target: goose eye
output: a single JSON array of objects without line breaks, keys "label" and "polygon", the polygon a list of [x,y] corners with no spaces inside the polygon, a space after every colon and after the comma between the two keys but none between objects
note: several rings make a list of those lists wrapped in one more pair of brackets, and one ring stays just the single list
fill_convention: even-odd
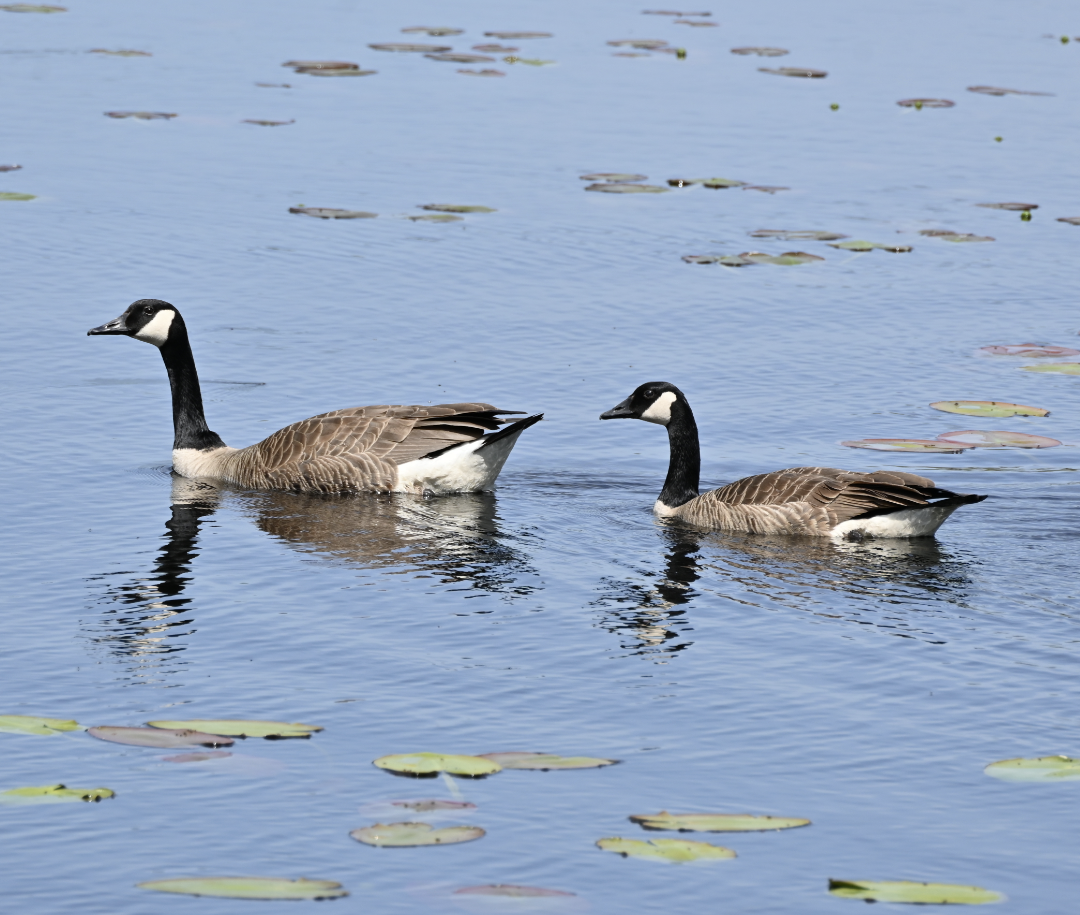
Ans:
[{"label": "goose eye", "polygon": [[144,314],[148,316],[152,315],[154,310],[150,307],[145,307],[144,310]]}]

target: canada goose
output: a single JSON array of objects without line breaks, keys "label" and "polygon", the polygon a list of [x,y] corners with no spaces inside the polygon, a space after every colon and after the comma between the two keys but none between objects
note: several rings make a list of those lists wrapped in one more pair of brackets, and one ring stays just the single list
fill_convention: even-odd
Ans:
[{"label": "canada goose", "polygon": [[171,385],[174,429],[173,468],[180,476],[232,484],[247,488],[317,492],[388,492],[439,493],[489,490],[522,431],[542,418],[542,413],[519,420],[489,435],[483,434],[509,422],[500,416],[521,411],[503,411],[485,403],[463,403],[428,406],[364,406],[332,411],[286,426],[264,440],[240,450],[229,447],[206,425],[199,382],[184,320],[175,306],[161,300],[144,299],[135,302],[117,319],[88,331],[88,335],[125,335],[156,345],[162,355]]},{"label": "canada goose", "polygon": [[745,478],[699,495],[700,450],[696,423],[684,393],[668,382],[649,382],[638,387],[626,400],[599,416],[601,420],[624,418],[638,419],[667,426],[670,445],[670,464],[664,487],[653,509],[658,515],[674,517],[704,528],[739,532],[807,534],[857,540],[866,537],[920,537],[932,535],[958,506],[983,501],[986,495],[964,495],[937,488],[930,479],[908,473],[887,471],[864,473],[817,467],[792,468]]}]

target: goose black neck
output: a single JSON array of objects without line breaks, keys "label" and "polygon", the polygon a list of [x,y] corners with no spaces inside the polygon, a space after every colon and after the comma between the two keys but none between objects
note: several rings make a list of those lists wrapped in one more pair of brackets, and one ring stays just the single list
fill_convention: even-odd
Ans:
[{"label": "goose black neck", "polygon": [[174,449],[211,450],[225,445],[220,437],[209,429],[205,419],[198,376],[186,329],[182,319],[178,314],[173,320],[167,339],[159,348],[168,373],[171,388],[174,429]]},{"label": "goose black neck", "polygon": [[698,496],[700,469],[700,450],[697,426],[692,412],[688,404],[681,397],[671,405],[671,418],[667,425],[670,449],[669,469],[658,501],[671,508],[675,508]]}]

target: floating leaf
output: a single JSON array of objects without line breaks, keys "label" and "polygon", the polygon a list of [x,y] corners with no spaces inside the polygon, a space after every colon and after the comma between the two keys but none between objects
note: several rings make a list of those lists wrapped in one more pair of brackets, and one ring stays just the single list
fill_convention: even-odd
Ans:
[{"label": "floating leaf", "polygon": [[215,759],[221,759],[231,757],[233,754],[227,751],[208,751],[204,752],[197,752],[174,755],[176,756],[163,757],[163,761],[174,763],[182,763],[203,762]]},{"label": "floating leaf", "polygon": [[263,126],[283,126],[295,123],[295,119],[284,121],[249,119],[244,119],[241,123],[246,123]]},{"label": "floating leaf", "polygon": [[437,829],[426,823],[416,822],[401,822],[388,824],[378,824],[353,830],[348,834],[357,841],[369,845],[381,847],[409,847],[456,844],[475,840],[485,836],[485,830],[476,826],[456,826]]},{"label": "floating leaf", "polygon": [[629,819],[646,829],[659,831],[668,830],[686,831],[721,832],[775,831],[811,825],[811,821],[807,819],[761,815],[737,814],[671,814],[663,811],[655,815],[631,815]]},{"label": "floating leaf", "polygon": [[754,263],[771,264],[783,266],[801,265],[826,260],[822,257],[805,252],[793,251],[774,256],[759,252],[743,252],[738,256]]},{"label": "floating leaf", "polygon": [[704,842],[675,839],[657,839],[645,841],[620,838],[603,838],[596,843],[599,848],[617,853],[625,857],[632,857],[678,863],[727,859],[736,858],[736,853],[730,849]]},{"label": "floating leaf", "polygon": [[367,45],[372,49],[382,51],[408,53],[440,53],[452,51],[452,46],[411,43],[376,43]]},{"label": "floating leaf", "polygon": [[863,240],[850,240],[837,243],[830,243],[830,247],[846,250],[857,251],[870,251],[876,249],[897,253],[904,253],[912,251],[912,247],[904,245],[894,245],[877,243]]},{"label": "floating leaf", "polygon": [[979,85],[967,87],[967,91],[982,94],[994,96],[1016,95],[1039,96],[1052,96],[1053,93],[1019,90],[988,86]]},{"label": "floating leaf", "polygon": [[644,52],[613,52],[611,56],[615,56],[627,58],[642,58],[652,56],[648,53]]},{"label": "floating leaf", "polygon": [[463,221],[463,217],[446,213],[431,213],[427,214],[408,215],[407,218],[413,221],[420,221],[441,223],[457,221]]},{"label": "floating leaf", "polygon": [[522,58],[511,56],[503,58],[504,62],[512,64],[517,63],[533,66],[542,66],[555,64],[557,61],[534,58]]},{"label": "floating leaf", "polygon": [[1080,779],[1080,759],[1072,758],[1062,755],[1034,758],[1014,758],[991,763],[984,768],[985,773],[993,777],[1008,781],[1038,782],[1045,781],[1063,781]]},{"label": "floating leaf", "polygon": [[464,34],[464,29],[449,27],[435,27],[415,26],[400,29],[402,33],[419,33],[426,34],[432,37],[437,37]]},{"label": "floating leaf", "polygon": [[765,57],[777,57],[787,55],[789,51],[782,48],[768,47],[740,47],[731,49],[731,53],[744,56],[755,55]]},{"label": "floating leaf", "polygon": [[441,772],[464,777],[478,778],[499,772],[502,768],[498,763],[476,756],[431,753],[423,752],[410,754],[398,754],[381,757],[373,761],[374,766],[402,775],[417,777],[434,777]]},{"label": "floating leaf", "polygon": [[312,733],[322,731],[324,727],[299,723],[290,723],[274,721],[250,720],[200,720],[185,721],[149,721],[148,725],[155,728],[189,728],[201,730],[213,734],[244,738],[255,737],[270,739],[299,738],[309,738]]},{"label": "floating leaf", "polygon": [[983,208],[987,208],[1021,212],[1030,211],[1038,208],[1038,204],[1033,204],[1018,202],[1004,202],[1002,203],[980,203],[975,205]]},{"label": "floating leaf", "polygon": [[487,43],[472,46],[472,50],[484,53],[509,54],[521,49],[511,46],[505,46],[494,43]]},{"label": "floating leaf", "polygon": [[489,759],[497,763],[505,769],[521,769],[545,771],[559,769],[573,769],[596,768],[617,764],[619,760],[578,756],[568,757],[536,752],[497,752],[493,753],[480,754],[481,758]]},{"label": "floating leaf", "polygon": [[920,110],[923,108],[950,108],[955,106],[955,102],[947,99],[923,98],[902,99],[895,104],[903,107],[911,107]]},{"label": "floating leaf", "polygon": [[475,206],[448,204],[428,204],[419,206],[422,209],[446,213],[491,213],[498,211],[495,209],[483,206]]},{"label": "floating leaf", "polygon": [[359,64],[353,62],[333,60],[291,60],[283,63],[282,66],[298,69],[307,70],[330,69],[328,70],[349,69],[359,69]]},{"label": "floating leaf", "polygon": [[932,408],[940,411],[957,414],[993,417],[1009,417],[1018,415],[1031,416],[1048,416],[1050,411],[1041,408],[1005,402],[983,401],[943,401],[929,404]]},{"label": "floating leaf", "polygon": [[378,214],[362,211],[355,211],[343,209],[320,207],[312,207],[301,206],[288,208],[290,213],[301,214],[324,219],[343,219],[376,218]]},{"label": "floating leaf", "polygon": [[593,173],[580,176],[580,179],[586,181],[616,183],[637,182],[646,180],[646,175],[627,173]]},{"label": "floating leaf", "polygon": [[88,728],[88,732],[91,736],[105,741],[127,745],[167,749],[202,746],[208,747],[229,746],[235,742],[232,738],[188,728],[127,727],[117,726],[100,726]]},{"label": "floating leaf", "polygon": [[364,70],[353,68],[343,68],[339,69],[325,68],[311,69],[297,68],[297,73],[321,77],[358,77],[377,74],[378,71],[372,70]]},{"label": "floating leaf", "polygon": [[606,42],[609,46],[622,47],[631,47],[644,50],[653,50],[662,48],[668,46],[669,42],[659,39],[620,39]]},{"label": "floating leaf", "polygon": [[995,237],[981,236],[969,233],[959,233],[948,230],[935,230],[920,230],[919,234],[924,236],[940,238],[945,241],[960,243],[967,242],[990,242],[995,241]]},{"label": "floating leaf", "polygon": [[119,119],[126,118],[133,118],[142,120],[169,119],[177,117],[176,113],[155,112],[145,111],[110,111],[105,113],[107,117]]},{"label": "floating leaf", "polygon": [[493,37],[502,40],[517,40],[553,37],[552,33],[532,31],[489,31],[483,33],[487,37]]},{"label": "floating leaf", "polygon": [[785,186],[746,185],[741,190],[752,190],[770,194],[774,194],[780,191],[786,191],[792,188]]},{"label": "floating leaf", "polygon": [[1052,373],[1070,375],[1080,375],[1080,363],[1053,363],[1040,365],[1024,366],[1023,371],[1041,373]]},{"label": "floating leaf", "polygon": [[712,189],[723,189],[744,186],[745,182],[722,178],[676,178],[674,179],[667,179],[667,183],[673,187],[681,187],[699,184]]},{"label": "floating leaf", "polygon": [[22,3],[0,5],[0,9],[11,12],[22,13],[53,13],[66,12],[67,8],[59,6],[30,4]]},{"label": "floating leaf", "polygon": [[495,58],[485,55],[461,52],[456,52],[452,53],[431,53],[423,55],[432,60],[445,62],[468,63],[477,63],[494,62]]},{"label": "floating leaf", "polygon": [[[2,164],[0,167],[0,172],[8,172],[22,169],[22,166],[18,164]],[[1064,221],[1063,219],[1058,221]]]},{"label": "floating leaf", "polygon": [[694,27],[717,27],[717,23],[711,22],[704,22],[685,19],[676,19],[673,24],[682,24]]},{"label": "floating leaf", "polygon": [[833,241],[849,237],[843,234],[819,230],[791,230],[759,229],[748,233],[751,237],[760,238],[772,237],[784,240],[810,240]]},{"label": "floating leaf", "polygon": [[645,10],[642,14],[678,17],[689,17],[694,16],[709,17],[713,14],[707,11],[703,12],[686,12],[663,10]]},{"label": "floating leaf", "polygon": [[959,453],[973,446],[935,440],[928,440],[893,438],[880,438],[850,441],[843,441],[839,444],[847,447],[871,450],[893,452],[940,453]]},{"label": "floating leaf", "polygon": [[828,75],[827,71],[807,68],[781,67],[783,68],[758,68],[759,72],[762,72],[789,77],[816,78],[824,78]]},{"label": "floating leaf", "polygon": [[497,884],[465,887],[455,890],[453,895],[496,896],[519,898],[556,897],[573,897],[577,894],[566,891],[545,888],[508,884]]},{"label": "floating leaf", "polygon": [[505,77],[507,73],[494,69],[489,68],[480,70],[462,69],[456,70],[460,74],[482,77]]},{"label": "floating leaf", "polygon": [[584,190],[607,193],[630,194],[647,194],[668,192],[669,188],[633,183],[597,183],[587,186]]},{"label": "floating leaf", "polygon": [[982,904],[1002,901],[1005,897],[1000,893],[974,886],[906,881],[850,881],[829,879],[829,892],[836,896],[863,900],[867,902],[883,902],[925,904]]},{"label": "floating leaf", "polygon": [[310,899],[317,900],[343,897],[349,895],[339,882],[325,880],[294,879],[272,877],[194,877],[190,878],[174,878],[148,881],[137,884],[139,888],[168,893],[229,898],[258,899]]},{"label": "floating leaf", "polygon": [[68,788],[62,784],[45,786],[18,788],[0,792],[0,805],[21,805],[78,802],[98,802],[115,796],[115,792],[106,788],[83,789],[79,788]]},{"label": "floating leaf", "polygon": [[1020,432],[973,430],[963,430],[938,434],[937,439],[946,442],[951,442],[985,448],[1044,448],[1060,446],[1061,442],[1053,438]]},{"label": "floating leaf", "polygon": [[684,262],[695,264],[720,264],[724,266],[737,267],[752,265],[755,261],[747,259],[740,255],[686,255],[681,258]]},{"label": "floating leaf", "polygon": [[0,732],[33,734],[38,735],[51,735],[61,732],[68,732],[82,729],[76,720],[17,715],[0,715]]},{"label": "floating leaf", "polygon": [[89,53],[94,53],[112,56],[131,57],[151,57],[152,53],[139,50],[124,49],[113,50],[101,48],[91,49]]},{"label": "floating leaf", "polygon": [[1058,357],[1080,355],[1080,350],[1072,349],[1068,347],[1033,343],[1026,343],[1013,345],[994,345],[981,347],[979,351],[993,355],[1039,357]]},{"label": "floating leaf", "polygon": [[416,800],[398,800],[389,802],[395,807],[403,808],[418,813],[426,813],[434,811],[467,811],[477,809],[477,805],[471,802],[446,799],[418,799]]}]

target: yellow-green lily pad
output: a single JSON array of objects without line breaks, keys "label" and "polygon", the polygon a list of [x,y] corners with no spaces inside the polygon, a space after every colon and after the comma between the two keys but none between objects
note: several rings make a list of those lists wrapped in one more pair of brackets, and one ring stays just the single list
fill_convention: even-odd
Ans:
[{"label": "yellow-green lily pad", "polygon": [[17,201],[23,201],[36,199],[36,195],[14,192],[0,192],[0,200]]},{"label": "yellow-green lily pad", "polygon": [[743,252],[737,256],[751,263],[760,264],[770,264],[784,266],[802,265],[826,260],[820,256],[799,251],[785,252],[775,256],[760,252]]},{"label": "yellow-green lily pad", "polygon": [[984,769],[985,774],[1008,781],[1038,782],[1075,780],[1080,779],[1080,759],[1059,755],[1043,757],[1007,759],[989,764]]},{"label": "yellow-green lily pad", "polygon": [[463,777],[478,778],[499,772],[503,767],[495,761],[477,756],[445,754],[426,752],[389,755],[374,760],[373,765],[397,774],[413,777],[434,777],[441,772]]},{"label": "yellow-green lily pad", "polygon": [[852,881],[829,879],[829,892],[836,896],[862,900],[868,902],[884,902],[922,904],[984,904],[1002,901],[1005,897],[1001,893],[975,886],[938,883],[926,883],[911,881]]},{"label": "yellow-green lily pad", "polygon": [[1071,375],[1080,375],[1080,363],[1051,363],[1049,364],[1026,366],[1022,369],[1025,371],[1043,373],[1053,373]]},{"label": "yellow-green lily pad", "polygon": [[188,878],[173,878],[148,881],[136,884],[140,888],[169,893],[202,896],[267,900],[274,899],[312,899],[317,900],[343,897],[349,895],[339,882],[301,878],[293,879],[273,877],[192,877]]},{"label": "yellow-green lily pad", "polygon": [[0,715],[0,732],[33,734],[38,735],[51,735],[62,732],[68,732],[83,729],[75,720],[17,715]]},{"label": "yellow-green lily pad", "polygon": [[849,240],[830,244],[829,246],[839,249],[860,252],[878,249],[896,253],[904,253],[912,251],[912,247],[905,245],[896,245],[884,244],[863,240]]},{"label": "yellow-green lily pad", "polygon": [[588,185],[584,190],[597,192],[619,194],[651,194],[668,192],[669,188],[635,183],[623,183],[609,182],[607,183],[597,183]]},{"label": "yellow-green lily pad", "polygon": [[422,209],[439,212],[460,214],[475,213],[489,213],[498,212],[495,209],[484,206],[477,206],[446,204],[428,204],[419,206]]},{"label": "yellow-green lily pad", "polygon": [[678,863],[732,859],[737,856],[734,850],[704,842],[676,839],[656,839],[646,841],[613,837],[599,840],[596,844],[601,849],[614,852],[623,856]]},{"label": "yellow-green lily pad", "polygon": [[751,237],[760,238],[767,238],[772,237],[787,241],[794,240],[810,240],[833,241],[848,238],[843,234],[821,230],[794,230],[760,229],[748,233]]},{"label": "yellow-green lily pad", "polygon": [[356,211],[337,208],[298,206],[289,208],[290,213],[305,215],[317,218],[328,219],[348,219],[377,218],[378,214],[365,211]]},{"label": "yellow-green lily pad", "polygon": [[564,757],[559,755],[534,752],[511,751],[480,754],[481,758],[492,760],[506,769],[515,769],[538,770],[598,768],[618,764],[619,760],[581,756]]},{"label": "yellow-green lily pad", "polygon": [[250,737],[259,737],[269,739],[302,738],[310,738],[311,734],[323,730],[322,726],[274,721],[248,720],[192,720],[188,721],[151,721],[147,723],[150,727],[172,729],[192,729],[212,734],[245,738]]},{"label": "yellow-green lily pad", "polygon": [[[1049,411],[1042,408],[1005,402],[983,401],[942,401],[929,404],[932,408],[940,411],[957,414],[992,417],[1031,416],[1045,417],[1049,415]],[[1043,370],[1046,366],[1039,366]]]},{"label": "yellow-green lily pad", "polygon": [[689,814],[671,814],[663,811],[655,815],[632,815],[628,818],[646,829],[660,831],[666,830],[716,832],[739,832],[783,830],[811,825],[811,821],[803,818],[779,817],[766,815],[693,813]]},{"label": "yellow-green lily pad", "polygon": [[514,56],[508,56],[503,58],[504,62],[513,64],[518,63],[533,66],[538,66],[553,65],[557,61],[535,58],[522,58]]},{"label": "yellow-green lily pad", "polygon": [[115,797],[115,792],[107,788],[69,788],[62,784],[18,788],[0,792],[0,805],[20,805],[77,802],[100,802],[100,800]]},{"label": "yellow-green lily pad", "polygon": [[486,835],[485,830],[477,826],[455,826],[436,829],[429,824],[420,822],[400,822],[388,824],[378,824],[353,830],[348,834],[357,841],[369,845],[381,847],[412,847],[456,844],[476,840]]}]

